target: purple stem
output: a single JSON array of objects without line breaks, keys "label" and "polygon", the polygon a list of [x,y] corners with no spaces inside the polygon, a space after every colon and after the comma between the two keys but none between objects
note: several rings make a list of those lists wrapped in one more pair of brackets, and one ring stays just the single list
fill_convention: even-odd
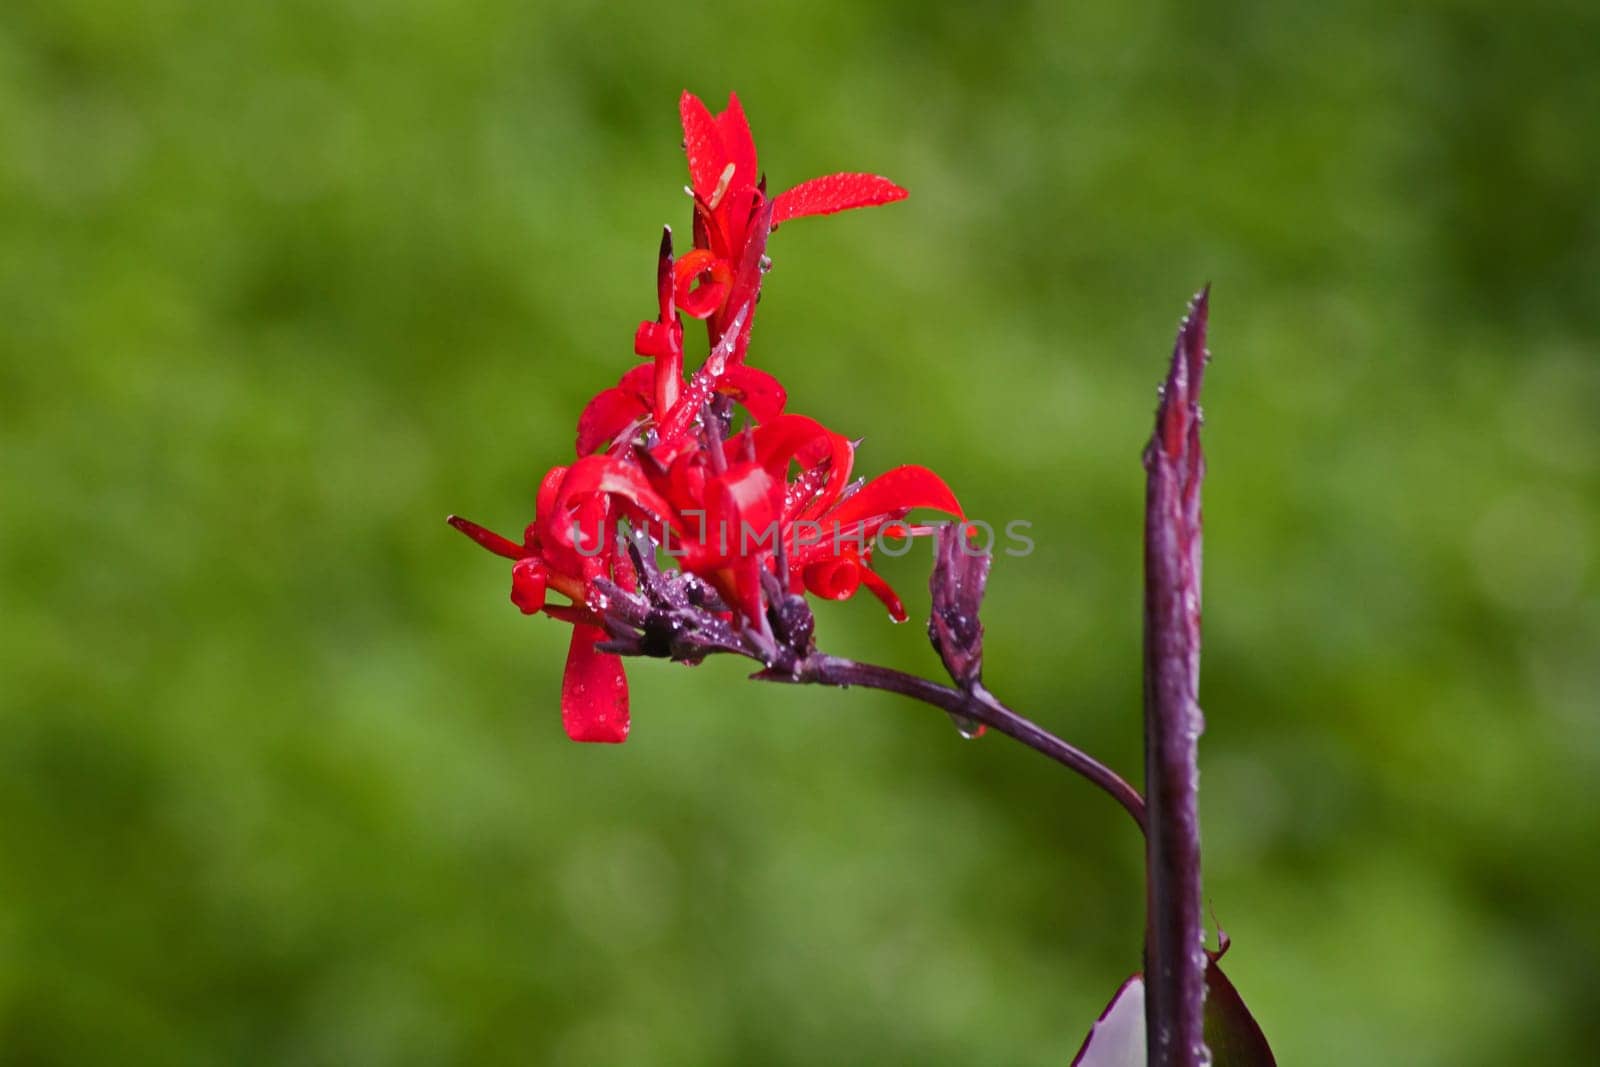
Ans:
[{"label": "purple stem", "polygon": [[1143,830],[1145,823],[1145,802],[1136,789],[1102,763],[1005,706],[979,685],[969,693],[896,670],[814,652],[799,663],[794,674],[771,672],[756,676],[767,680],[870,688],[900,694],[933,706],[978,721],[1018,741],[1083,776],[1115,799]]},{"label": "purple stem", "polygon": [[1147,832],[1146,1036],[1150,1067],[1198,1067],[1210,1061],[1203,1037],[1206,964],[1198,812],[1198,739],[1205,725],[1197,699],[1200,648],[1201,484],[1205,468],[1198,435],[1201,421],[1198,399],[1204,367],[1208,290],[1203,290],[1194,300],[1179,333],[1169,376],[1162,390],[1154,434],[1143,456],[1148,476],[1145,536],[1145,713]]}]

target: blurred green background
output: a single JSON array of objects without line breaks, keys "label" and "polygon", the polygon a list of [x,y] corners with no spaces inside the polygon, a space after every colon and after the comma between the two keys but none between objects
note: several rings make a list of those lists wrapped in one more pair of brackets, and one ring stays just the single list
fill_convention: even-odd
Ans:
[{"label": "blurred green background", "polygon": [[[863,471],[920,461],[941,470],[977,516],[1033,521],[1038,552],[998,563],[987,608],[991,687],[1138,780],[1141,444],[1184,300],[1214,281],[1203,757],[1207,895],[1236,943],[1228,967],[1287,1065],[1586,1063],[1600,1044],[1600,823],[1593,792],[1600,759],[1600,12],[1590,3],[1099,5],[803,2],[713,6],[441,0],[244,3],[5,0],[0,20],[0,1062],[23,1064],[1066,1064],[1109,994],[1139,959],[1141,847],[1114,804],[1006,738],[963,743],[942,716],[886,696],[756,687],[738,662],[634,665],[634,736],[620,749],[567,744],[556,707],[566,630],[507,603],[508,570],[443,525],[452,510],[513,532],[531,515],[535,479],[569,454],[580,405],[632,364],[631,331],[650,312],[657,227],[688,224],[676,94],[742,95],[775,189],[833,169],[876,169],[913,190],[904,205],[783,228],[752,359],[786,378],[794,408],[864,437]],[[919,622],[894,628],[866,597],[818,610],[826,647],[934,673]],[[889,569],[921,616],[927,559],[920,551]]]}]

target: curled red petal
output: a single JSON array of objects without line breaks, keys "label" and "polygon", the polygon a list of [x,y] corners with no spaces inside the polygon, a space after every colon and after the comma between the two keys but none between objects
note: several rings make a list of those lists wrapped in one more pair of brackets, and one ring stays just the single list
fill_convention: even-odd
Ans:
[{"label": "curled red petal", "polygon": [[482,547],[497,555],[514,560],[521,558],[526,554],[526,548],[478,524],[455,515],[451,515],[446,519],[450,525],[470,538]]},{"label": "curled red petal", "polygon": [[648,358],[658,358],[672,355],[675,350],[681,352],[681,329],[673,330],[677,323],[664,323],[653,321],[643,321],[636,330],[634,344],[635,355]]},{"label": "curled red petal", "polygon": [[787,395],[785,388],[774,376],[752,367],[741,364],[729,368],[717,387],[718,391],[737,399],[758,423],[765,423],[781,414],[786,403]]},{"label": "curled red petal", "polygon": [[728,297],[733,277],[733,269],[727,261],[704,249],[695,249],[677,260],[674,269],[677,304],[680,310],[694,318],[703,319],[708,318],[721,308]]},{"label": "curled red petal", "polygon": [[601,627],[580,624],[574,627],[563,679],[561,704],[563,725],[570,739],[581,742],[620,743],[626,739],[630,725],[628,687],[621,657],[594,649],[595,644],[606,639],[606,633]]},{"label": "curled red petal", "polygon": [[729,162],[718,123],[704,103],[690,92],[685,91],[680,98],[680,113],[684,134],[684,148],[687,158],[693,191],[703,199],[709,199],[715,189],[721,175]]},{"label": "curled red petal", "polygon": [[806,566],[802,573],[805,587],[815,595],[826,599],[839,600],[849,599],[861,587],[863,570],[853,553],[836,558],[812,563]]},{"label": "curled red petal", "polygon": [[831,464],[826,483],[816,498],[821,507],[827,507],[837,500],[849,478],[853,460],[853,448],[847,439],[805,416],[784,414],[763,423],[754,430],[758,461],[780,476],[784,474],[791,460],[799,461],[803,468],[813,468],[824,462]]},{"label": "curled red petal", "polygon": [[792,218],[828,214],[855,208],[880,205],[904,199],[908,191],[885,177],[864,173],[838,173],[805,181],[775,197],[772,224],[776,226]]},{"label": "curled red petal", "polygon": [[648,412],[648,405],[637,394],[614,386],[602,391],[591,400],[579,417],[576,439],[576,451],[579,456],[587,456],[608,443],[627,427]]},{"label": "curled red petal", "polygon": [[895,468],[872,480],[828,513],[829,521],[840,526],[890,516],[897,517],[914,508],[933,508],[964,518],[959,502],[944,481],[925,467],[909,465]]}]

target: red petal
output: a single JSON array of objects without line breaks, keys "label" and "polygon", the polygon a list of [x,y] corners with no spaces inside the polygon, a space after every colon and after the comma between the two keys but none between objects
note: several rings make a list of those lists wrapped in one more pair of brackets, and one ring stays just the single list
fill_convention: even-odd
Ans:
[{"label": "red petal", "polygon": [[883,176],[860,173],[840,173],[808,180],[778,195],[774,200],[773,226],[796,217],[829,214],[848,209],[885,204],[903,199],[908,195],[906,190]]},{"label": "red petal", "polygon": [[[729,324],[723,320],[736,309],[753,308],[758,297],[763,278],[762,264],[771,227],[772,205],[769,200],[761,204],[750,224],[749,230],[745,237],[737,271],[733,274],[731,287],[726,297],[724,314],[713,320],[713,325],[719,330],[729,329]],[[745,319],[737,337],[733,353],[733,364],[742,363],[747,348],[753,317],[753,310]]]},{"label": "red petal", "polygon": [[765,422],[754,430],[758,460],[779,476],[785,476],[790,460],[798,460],[803,467],[814,467],[826,460],[831,464],[826,485],[818,496],[824,508],[837,500],[849,478],[853,459],[853,450],[848,440],[807,417],[785,413]]},{"label": "red petal", "polygon": [[679,309],[695,318],[704,319],[716,312],[724,304],[733,275],[732,266],[708,250],[696,249],[679,258],[674,266],[676,298]]},{"label": "red petal", "polygon": [[947,485],[934,472],[919,466],[902,466],[891,470],[869,482],[827,514],[827,519],[837,526],[903,513],[911,509],[922,507],[938,509],[960,517],[964,517],[957,499]]},{"label": "red petal", "polygon": [[729,330],[723,334],[670,410],[658,420],[660,443],[658,450],[672,446],[691,426],[727,369],[729,359],[750,309],[746,306],[735,313]]},{"label": "red petal", "polygon": [[741,104],[736,94],[730,93],[728,107],[716,120],[726,160],[734,164],[735,171],[722,203],[739,203],[747,200],[755,186],[758,175],[756,147]]},{"label": "red petal", "polygon": [[896,593],[881,576],[877,575],[870,567],[862,565],[860,575],[861,581],[886,607],[892,620],[898,623],[905,622],[908,616],[903,603]]},{"label": "red petal", "polygon": [[525,615],[537,614],[544,606],[546,597],[547,571],[542,561],[532,558],[524,558],[513,567],[511,600]]},{"label": "red petal", "polygon": [[810,564],[804,568],[803,577],[806,588],[819,597],[835,600],[848,600],[860,587],[863,569],[856,561],[853,555],[846,556]]},{"label": "red petal", "polygon": [[[589,455],[606,444],[633,422],[648,412],[648,406],[637,394],[614,387],[602,391],[591,400],[579,417],[575,449],[580,457]],[[643,369],[653,371],[652,366]]]},{"label": "red petal", "polygon": [[613,654],[596,651],[593,645],[606,639],[606,632],[597,626],[577,625],[574,629],[562,685],[562,718],[566,733],[572,740],[582,742],[619,743],[626,739],[630,724],[627,683],[621,658]]},{"label": "red petal", "polygon": [[671,355],[681,344],[674,329],[679,324],[644,321],[637,328],[634,341],[634,351],[636,355],[648,358],[657,358]]},{"label": "red petal", "polygon": [[657,283],[658,287],[658,322],[667,323],[674,321],[673,280],[673,268],[674,260],[671,227],[664,227],[658,255]]},{"label": "red petal", "polygon": [[673,515],[669,505],[649,484],[640,470],[614,457],[601,455],[582,458],[573,465],[563,482],[556,511],[569,510],[576,503],[602,494],[619,497],[658,519],[667,520]]},{"label": "red petal", "polygon": [[631,369],[620,378],[617,388],[639,397],[642,402],[647,399],[654,384],[654,368],[647,364],[640,364]]},{"label": "red petal", "polygon": [[707,539],[717,545],[718,553],[729,557],[751,557],[764,550],[769,553],[775,546],[783,498],[783,485],[758,463],[743,463],[731,467],[723,474],[707,481],[705,488],[707,531]]},{"label": "red petal", "polygon": [[704,199],[711,196],[723,171],[729,162],[717,121],[699,98],[685,90],[680,99],[680,112],[685,138],[684,144],[693,191]]},{"label": "red petal", "polygon": [[481,546],[497,555],[514,560],[519,559],[526,555],[526,548],[469,520],[453,515],[447,518],[448,523]]},{"label": "red petal", "polygon": [[787,399],[786,390],[776,378],[765,372],[742,364],[729,369],[718,386],[718,390],[737,399],[758,423],[765,423],[781,414]]},{"label": "red petal", "polygon": [[[536,516],[546,515],[554,509],[563,482],[570,468],[566,466],[556,466],[546,473],[541,481],[536,497]],[[533,539],[529,538],[529,544]]]}]

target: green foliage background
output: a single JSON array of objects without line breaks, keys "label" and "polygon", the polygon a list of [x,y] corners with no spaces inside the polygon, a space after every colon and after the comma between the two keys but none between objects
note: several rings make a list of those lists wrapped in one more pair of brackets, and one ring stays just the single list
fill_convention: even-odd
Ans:
[{"label": "green foliage background", "polygon": [[[567,456],[580,404],[631,365],[630,331],[650,311],[657,227],[688,222],[674,101],[681,88],[744,97],[774,187],[841,167],[880,170],[912,188],[906,204],[782,230],[753,358],[786,378],[795,408],[865,437],[864,470],[920,461],[941,470],[977,516],[1033,521],[1038,552],[998,564],[987,611],[993,688],[1135,777],[1139,761],[1139,450],[1184,299],[1213,280],[1203,806],[1209,899],[1235,941],[1229,969],[1288,1065],[1582,1063],[1600,1044],[1600,827],[1592,787],[1600,767],[1600,10],[1588,3],[1066,4],[789,3],[706,6],[446,0],[244,2],[6,0],[0,29],[0,1062],[24,1064],[1065,1064],[1116,984],[1137,965],[1142,905],[1139,843],[1111,802],[1004,738],[963,743],[941,716],[884,696],[756,687],[736,662],[634,667],[635,733],[621,749],[566,744],[556,714],[564,628],[510,607],[506,568],[445,528],[451,510],[515,531],[542,470]],[[919,623],[893,628],[866,598],[819,610],[825,645],[932,673]],[[920,614],[926,557],[890,568]]]}]

